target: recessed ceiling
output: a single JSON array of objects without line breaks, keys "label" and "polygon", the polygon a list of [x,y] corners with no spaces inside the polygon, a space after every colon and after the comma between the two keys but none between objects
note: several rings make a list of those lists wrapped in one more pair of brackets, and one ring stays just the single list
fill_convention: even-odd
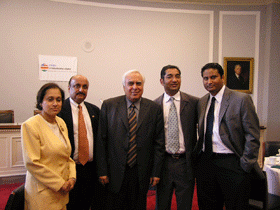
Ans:
[{"label": "recessed ceiling", "polygon": [[215,5],[265,5],[273,3],[280,3],[280,0],[137,0],[139,1],[152,2],[171,3],[191,4],[205,4],[210,5],[208,4]]},{"label": "recessed ceiling", "polygon": [[77,2],[75,3],[81,2],[102,3],[107,4],[111,4],[132,5],[137,4],[139,7],[139,3],[144,3],[144,2],[148,3],[148,2],[152,3],[156,3],[177,4],[186,4],[207,5],[240,5],[247,6],[266,5],[276,3],[280,4],[280,0],[51,0],[49,1],[70,2]]}]

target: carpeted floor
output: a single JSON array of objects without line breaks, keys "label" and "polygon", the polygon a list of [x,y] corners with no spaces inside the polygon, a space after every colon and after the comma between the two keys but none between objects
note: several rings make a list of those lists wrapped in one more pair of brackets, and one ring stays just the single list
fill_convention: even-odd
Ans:
[{"label": "carpeted floor", "polygon": [[18,187],[22,185],[22,183],[17,183],[13,184],[8,184],[0,185],[0,210],[4,210],[8,199],[12,191]]},{"label": "carpeted floor", "polygon": [[[14,184],[8,184],[0,185],[0,210],[4,210],[8,199],[12,191],[21,185],[23,184],[21,183],[18,183]],[[154,210],[155,208],[155,202],[156,192],[153,190],[149,190],[148,194],[147,195],[147,210]],[[198,210],[196,190],[195,191],[193,201],[193,205],[192,210]],[[176,210],[176,199],[174,194],[173,193],[172,206],[171,210]]]},{"label": "carpeted floor", "polygon": [[[147,210],[153,210],[155,209],[156,191],[152,190],[149,190],[148,194],[147,195]],[[197,203],[197,200],[196,187],[195,190],[193,197],[193,203],[192,210],[199,210]],[[174,193],[173,195],[171,207],[171,210],[177,210],[176,202],[176,198]]]}]

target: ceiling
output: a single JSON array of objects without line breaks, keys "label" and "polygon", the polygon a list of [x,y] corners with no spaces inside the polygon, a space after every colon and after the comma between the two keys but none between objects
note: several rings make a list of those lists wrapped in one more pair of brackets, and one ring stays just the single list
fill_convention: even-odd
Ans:
[{"label": "ceiling", "polygon": [[249,6],[260,5],[267,5],[273,3],[280,3],[280,0],[51,0],[54,1],[73,1],[80,2],[78,1],[85,2],[93,2],[115,4],[138,4],[138,5],[145,2],[148,3],[148,2],[153,3],[164,3],[169,4],[173,3],[178,4],[186,4],[207,5],[245,5]]},{"label": "ceiling", "polygon": [[220,5],[265,5],[273,3],[280,3],[280,0],[139,0],[137,1],[150,2],[155,2],[168,3],[172,3],[189,4],[195,4]]}]

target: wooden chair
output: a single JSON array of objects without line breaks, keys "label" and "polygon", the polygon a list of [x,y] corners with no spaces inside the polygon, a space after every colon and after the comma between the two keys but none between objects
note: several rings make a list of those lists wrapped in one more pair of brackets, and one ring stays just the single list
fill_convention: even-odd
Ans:
[{"label": "wooden chair", "polygon": [[14,111],[12,110],[0,110],[0,123],[14,123]]},{"label": "wooden chair", "polygon": [[40,114],[41,112],[41,110],[34,110],[34,115]]},{"label": "wooden chair", "polygon": [[277,154],[278,154],[278,149],[280,149],[280,141],[266,141],[265,144],[265,157],[274,156]]},{"label": "wooden chair", "polygon": [[24,210],[24,204],[25,200],[24,195],[24,184],[14,190],[12,192],[9,197],[9,198],[5,207],[5,210]]}]

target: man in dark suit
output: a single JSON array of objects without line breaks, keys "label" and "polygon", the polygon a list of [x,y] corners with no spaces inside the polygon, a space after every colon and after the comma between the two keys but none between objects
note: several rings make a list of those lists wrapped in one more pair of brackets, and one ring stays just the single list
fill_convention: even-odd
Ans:
[{"label": "man in dark suit", "polygon": [[106,209],[138,210],[146,210],[147,194],[150,182],[154,186],[159,182],[160,173],[164,155],[164,139],[163,118],[162,111],[159,105],[154,102],[142,97],[144,82],[144,78],[138,70],[132,70],[125,73],[123,77],[123,86],[125,95],[105,100],[102,105],[100,116],[97,151],[98,159],[98,172],[100,180],[104,185],[108,183],[108,196]]},{"label": "man in dark suit", "polygon": [[[66,122],[69,137],[72,148],[71,156],[76,163],[77,179],[76,184],[72,191],[70,191],[69,198],[69,202],[67,205],[67,210],[78,210],[76,209],[85,210],[89,210],[90,206],[93,209],[102,209],[104,202],[103,204],[105,189],[98,181],[96,165],[96,146],[95,146],[97,138],[98,124],[100,111],[98,107],[85,101],[87,95],[89,84],[87,78],[81,75],[77,75],[70,78],[68,88],[70,95],[70,97],[66,99],[59,115]],[[81,106],[84,120],[86,127],[86,133],[88,144],[87,152],[88,152],[86,163],[81,163],[79,159],[82,155],[79,149],[79,126],[78,124],[79,106]]]},{"label": "man in dark suit", "polygon": [[[167,65],[162,68],[160,83],[164,86],[165,93],[154,101],[161,105],[164,114],[165,134],[165,158],[163,167],[161,180],[157,187],[157,210],[164,210],[171,209],[171,204],[173,192],[175,190],[177,205],[177,210],[191,210],[195,178],[194,180],[193,167],[191,161],[191,155],[197,140],[197,106],[198,98],[187,94],[180,91],[181,79],[181,71],[177,66]],[[176,108],[177,119],[176,124],[178,128],[175,135],[171,136],[170,128],[175,125],[169,117],[172,113],[171,108],[173,101]],[[176,141],[178,145],[176,151],[172,151],[173,141]]]},{"label": "man in dark suit", "polygon": [[234,67],[234,74],[230,76],[229,77],[227,83],[227,87],[231,88],[229,89],[242,90],[248,90],[249,88],[249,82],[245,82],[245,81],[242,75],[242,68],[240,64],[236,64]]},{"label": "man in dark suit", "polygon": [[197,169],[196,174],[198,198],[198,205],[201,210],[222,210],[224,203],[227,210],[237,209],[242,210],[248,209],[250,189],[250,179],[251,173],[257,174],[261,178],[263,174],[257,162],[258,153],[260,144],[259,139],[260,135],[259,122],[251,97],[247,94],[231,90],[224,86],[224,72],[221,66],[216,63],[208,63],[202,68],[201,73],[203,80],[204,87],[209,93],[200,99],[198,104],[199,134],[199,139],[196,145],[194,152],[197,158]]}]

